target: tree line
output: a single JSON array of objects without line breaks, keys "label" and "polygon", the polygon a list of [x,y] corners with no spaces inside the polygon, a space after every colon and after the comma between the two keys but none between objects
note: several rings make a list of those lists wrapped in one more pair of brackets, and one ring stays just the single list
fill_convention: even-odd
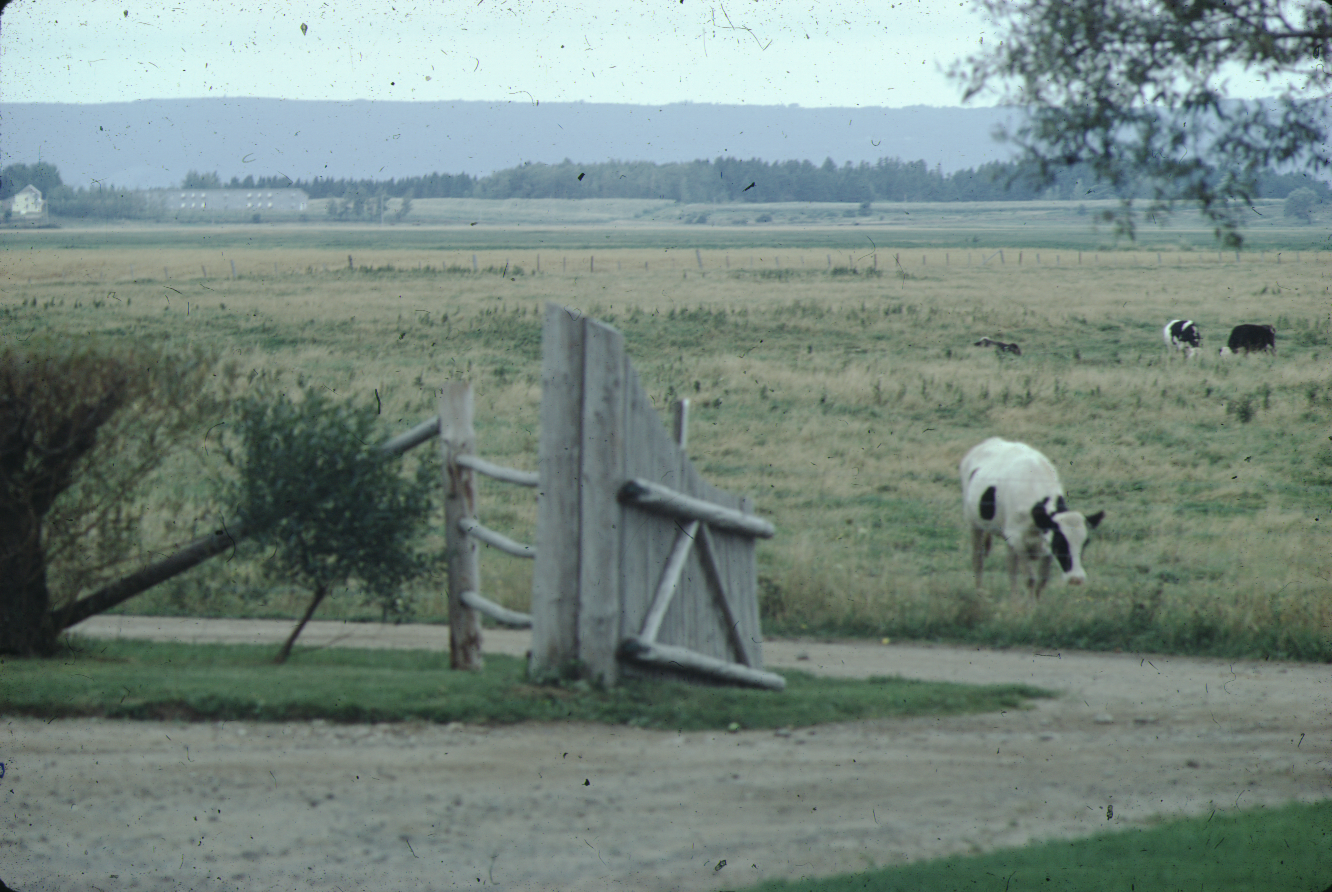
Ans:
[{"label": "tree line", "polygon": [[[536,199],[616,198],[668,200],[681,203],[882,202],[1021,201],[1039,199],[1070,200],[1149,197],[1157,186],[1144,177],[1113,185],[1099,179],[1090,165],[1080,164],[1044,173],[1033,165],[1016,162],[994,162],[946,174],[937,166],[891,158],[838,166],[830,157],[818,166],[809,161],[770,162],[719,157],[715,159],[658,164],[653,162],[529,163],[484,176],[438,174],[382,180],[268,177],[233,178],[225,184],[216,172],[190,171],[181,183],[182,189],[302,189],[313,199],[329,199],[328,215],[335,220],[380,220],[389,198],[401,199],[393,213],[395,220],[407,215],[412,198]],[[103,184],[74,188],[63,183],[55,164],[11,164],[0,171],[0,199],[7,199],[30,183],[42,192],[54,217],[121,219],[151,218],[160,212],[148,205],[140,191]],[[1332,201],[1332,188],[1308,175],[1267,171],[1257,177],[1257,198],[1284,198],[1300,188],[1311,190],[1320,202]]]},{"label": "tree line", "polygon": [[[1100,180],[1089,165],[1082,164],[1057,171],[1052,182],[1044,182],[1035,166],[1012,162],[993,162],[947,174],[921,160],[909,162],[894,158],[838,166],[830,157],[818,166],[808,160],[773,162],[722,157],[711,160],[666,163],[613,161],[579,165],[568,158],[557,164],[529,163],[482,176],[439,174],[382,180],[314,178],[310,180],[269,177],[234,178],[225,188],[300,188],[312,198],[333,198],[348,202],[371,202],[379,198],[610,198],[655,199],[689,203],[1021,201],[1039,199],[1076,200],[1143,197],[1152,194],[1153,185],[1142,178],[1115,187]],[[1259,175],[1259,198],[1284,198],[1298,187],[1312,188],[1326,200],[1332,195],[1327,185],[1304,175],[1269,171]],[[224,188],[216,174],[189,174],[184,188]]]}]

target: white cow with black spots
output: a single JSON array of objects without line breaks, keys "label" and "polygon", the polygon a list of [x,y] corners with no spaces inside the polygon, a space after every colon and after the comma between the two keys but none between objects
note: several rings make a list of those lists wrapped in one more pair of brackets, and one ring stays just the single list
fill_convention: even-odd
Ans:
[{"label": "white cow with black spots", "polygon": [[1089,517],[1068,508],[1063,487],[1051,462],[1042,454],[1028,445],[993,437],[972,448],[960,462],[964,515],[972,531],[974,572],[978,594],[981,590],[982,568],[994,536],[1000,536],[1008,545],[1010,583],[1013,596],[1017,597],[1019,575],[1025,576],[1027,589],[1036,600],[1048,581],[1052,559],[1058,560],[1065,582],[1077,586],[1087,579],[1080,559],[1090,531],[1104,518],[1103,510]]},{"label": "white cow with black spots", "polygon": [[1182,351],[1187,358],[1201,349],[1202,337],[1200,327],[1192,320],[1176,319],[1171,321],[1163,328],[1163,337],[1166,345],[1175,351]]}]

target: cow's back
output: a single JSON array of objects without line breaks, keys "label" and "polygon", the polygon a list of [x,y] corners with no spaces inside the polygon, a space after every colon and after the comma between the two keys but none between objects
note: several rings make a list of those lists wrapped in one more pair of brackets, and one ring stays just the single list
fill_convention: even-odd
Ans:
[{"label": "cow's back", "polygon": [[1001,533],[1014,519],[1024,523],[1030,520],[1030,509],[1047,496],[1054,502],[1064,493],[1055,468],[1044,455],[1026,444],[991,437],[966,453],[959,467],[963,494],[964,513],[969,524],[975,527]]}]

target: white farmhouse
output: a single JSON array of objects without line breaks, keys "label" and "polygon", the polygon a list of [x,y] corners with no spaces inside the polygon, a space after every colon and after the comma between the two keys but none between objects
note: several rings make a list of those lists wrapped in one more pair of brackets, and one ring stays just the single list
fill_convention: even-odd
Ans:
[{"label": "white farmhouse", "polygon": [[12,199],[10,209],[13,217],[31,219],[44,215],[47,206],[40,191],[34,186],[29,184],[15,194]]}]

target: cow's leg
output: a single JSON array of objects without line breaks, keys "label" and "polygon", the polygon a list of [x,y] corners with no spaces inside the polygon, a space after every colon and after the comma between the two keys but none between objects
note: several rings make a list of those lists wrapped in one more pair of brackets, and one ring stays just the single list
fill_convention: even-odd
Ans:
[{"label": "cow's leg", "polygon": [[1019,582],[1018,582],[1020,570],[1025,569],[1025,562],[1019,552],[1019,551],[1010,547],[1009,552],[1009,566],[1010,590],[1011,596],[1015,601],[1019,594]]},{"label": "cow's leg", "polygon": [[982,589],[982,576],[984,561],[990,550],[992,538],[990,533],[974,527],[972,531],[973,551],[973,568],[976,590],[979,595]]},{"label": "cow's leg", "polygon": [[1048,582],[1050,574],[1052,559],[1048,554],[1039,559],[1036,570],[1033,593],[1034,599],[1038,601],[1042,591]]}]

